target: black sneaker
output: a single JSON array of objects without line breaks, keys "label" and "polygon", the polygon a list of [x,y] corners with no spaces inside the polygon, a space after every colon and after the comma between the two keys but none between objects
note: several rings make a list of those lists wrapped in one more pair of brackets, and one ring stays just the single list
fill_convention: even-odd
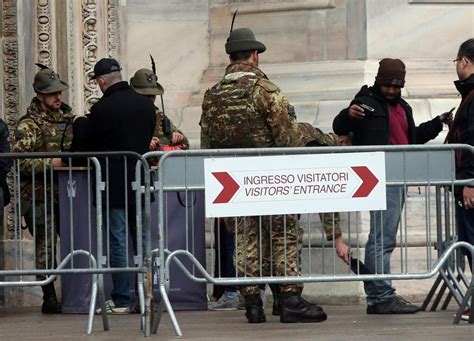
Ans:
[{"label": "black sneaker", "polygon": [[396,297],[380,303],[373,305],[367,305],[367,314],[413,314],[418,312],[421,308],[418,306],[411,303],[400,296],[396,296]]}]

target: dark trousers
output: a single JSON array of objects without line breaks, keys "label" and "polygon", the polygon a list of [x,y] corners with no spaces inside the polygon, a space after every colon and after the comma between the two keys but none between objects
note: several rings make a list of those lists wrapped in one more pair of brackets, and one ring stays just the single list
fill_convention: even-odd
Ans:
[{"label": "dark trousers", "polygon": [[[222,219],[215,219],[214,222],[215,250],[215,266],[214,277],[235,277],[234,253],[235,247],[235,240],[234,233],[227,230],[225,223]],[[237,291],[236,286],[214,286],[213,291],[213,296],[218,300],[224,291],[235,292]]]},{"label": "dark trousers", "polygon": [[[456,217],[458,233],[458,237],[460,241],[464,241],[474,246],[474,209],[466,209],[460,206],[456,206]],[[472,258],[471,253],[463,248],[462,251],[467,257],[468,259],[471,271],[472,272],[473,267],[472,262]]]}]

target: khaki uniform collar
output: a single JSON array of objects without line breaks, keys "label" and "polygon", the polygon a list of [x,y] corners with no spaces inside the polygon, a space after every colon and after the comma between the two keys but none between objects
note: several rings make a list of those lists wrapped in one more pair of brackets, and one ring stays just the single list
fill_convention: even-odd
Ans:
[{"label": "khaki uniform collar", "polygon": [[262,78],[268,79],[268,78],[265,73],[258,68],[258,67],[251,63],[247,62],[242,62],[238,61],[232,63],[228,65],[225,71],[225,75],[227,76],[228,74],[240,72],[246,72],[253,73],[257,75],[257,77]]}]

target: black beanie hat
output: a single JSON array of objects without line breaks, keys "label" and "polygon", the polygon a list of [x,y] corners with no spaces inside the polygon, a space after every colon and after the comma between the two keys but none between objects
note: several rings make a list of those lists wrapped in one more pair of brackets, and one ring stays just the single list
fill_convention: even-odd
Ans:
[{"label": "black beanie hat", "polygon": [[390,86],[395,86],[404,87],[405,81],[405,73],[406,75],[405,65],[400,59],[396,59],[384,58],[379,63],[379,67],[377,75],[375,78],[375,85]]}]

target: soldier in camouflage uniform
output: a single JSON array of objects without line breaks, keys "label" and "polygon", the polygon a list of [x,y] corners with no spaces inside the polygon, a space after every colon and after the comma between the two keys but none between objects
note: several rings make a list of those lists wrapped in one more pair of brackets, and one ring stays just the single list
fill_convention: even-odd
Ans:
[{"label": "soldier in camouflage uniform", "polygon": [[[185,135],[180,131],[176,127],[170,119],[159,108],[155,106],[156,116],[157,114],[155,130],[150,145],[150,150],[166,150],[167,146],[177,147],[179,149],[189,149],[189,142]],[[130,80],[130,85],[136,92],[145,96],[151,100],[154,104],[157,96],[162,96],[164,92],[163,87],[158,83],[158,79],[155,73],[151,70],[145,68],[137,71]]]},{"label": "soldier in camouflage uniform", "polygon": [[[266,50],[265,44],[257,41],[252,31],[246,27],[232,31],[226,43],[226,51],[230,56],[230,64],[226,69],[224,77],[221,81],[206,91],[202,105],[201,128],[201,148],[205,149],[228,148],[291,147],[299,145],[300,135],[293,107],[289,105],[287,98],[276,85],[269,81],[267,77],[258,67],[258,54]],[[300,253],[302,245],[302,235],[299,228],[297,215],[229,218],[225,220],[227,227],[237,231],[236,259],[238,276],[256,277],[273,275],[278,276],[298,276],[300,272]],[[285,284],[280,286],[282,303],[280,318],[280,322],[316,322],[326,320],[326,315],[319,306],[305,301],[301,296],[303,284]],[[246,315],[249,323],[260,323],[266,321],[258,285],[248,285],[238,288],[245,299]]]},{"label": "soldier in camouflage uniform", "polygon": [[[13,148],[14,152],[59,152],[63,148],[69,148],[72,138],[72,110],[68,105],[62,102],[61,92],[69,88],[52,69],[44,68],[35,75],[33,87],[36,94],[27,110],[26,115],[20,118],[14,136]],[[56,179],[51,187],[50,174],[51,167],[60,166],[62,163],[60,158],[48,160],[23,159],[20,163],[21,213],[31,234],[35,238],[36,262],[36,269],[52,269],[56,267],[56,260],[54,256],[57,252],[55,245],[59,229],[58,222],[57,187]],[[53,282],[42,287],[43,295],[42,313],[61,313],[61,307],[57,299]],[[45,280],[47,276],[39,275],[36,280]],[[50,202],[52,187],[54,201]],[[33,185],[32,178],[34,173],[35,179]],[[43,176],[46,175],[46,184]],[[54,219],[51,218],[54,213]]]}]

